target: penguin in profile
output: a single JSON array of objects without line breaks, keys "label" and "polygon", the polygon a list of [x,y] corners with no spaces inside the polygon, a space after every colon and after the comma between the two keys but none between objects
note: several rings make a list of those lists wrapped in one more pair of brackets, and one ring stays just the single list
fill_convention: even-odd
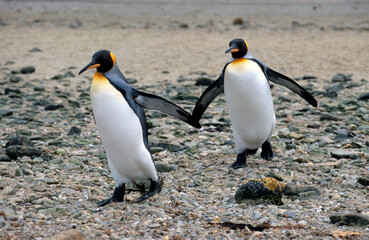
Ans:
[{"label": "penguin in profile", "polygon": [[273,102],[268,81],[284,86],[297,94],[313,106],[317,107],[317,101],[311,94],[293,80],[286,76],[271,69],[257,59],[251,56],[249,52],[247,43],[242,39],[234,39],[229,43],[229,47],[225,53],[232,53],[232,59],[225,65],[221,74],[216,81],[211,84],[202,94],[198,100],[193,111],[193,116],[195,121],[199,121],[209,104],[220,94],[224,92],[232,126],[232,129],[235,140],[237,153],[238,153],[236,161],[231,166],[231,168],[242,168],[247,166],[246,156],[255,154],[260,146],[262,150],[261,155],[262,158],[268,160],[272,159],[274,155],[269,140],[274,130],[276,121],[273,106]]},{"label": "penguin in profile", "polygon": [[126,79],[119,69],[114,54],[107,50],[100,50],[93,55],[92,61],[79,72],[80,74],[90,69],[96,68],[96,72],[93,78],[90,91],[93,114],[97,128],[107,155],[109,167],[115,182],[115,188],[112,197],[99,202],[98,205],[103,206],[115,202],[122,202],[125,194],[125,184],[129,182],[133,182],[138,185],[142,185],[147,180],[151,180],[150,189],[135,201],[139,202],[145,200],[160,191],[159,176],[148,145],[148,131],[146,118],[143,108],[157,110],[179,119],[197,128],[201,127],[199,123],[195,121],[190,114],[178,106],[158,96],[140,91],[133,88],[129,85]]}]

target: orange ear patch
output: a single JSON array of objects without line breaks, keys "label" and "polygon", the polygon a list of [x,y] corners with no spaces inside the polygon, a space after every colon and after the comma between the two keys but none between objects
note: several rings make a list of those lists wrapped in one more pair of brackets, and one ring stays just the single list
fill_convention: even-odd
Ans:
[{"label": "orange ear patch", "polygon": [[246,45],[247,49],[248,52],[249,46],[248,48],[248,44],[245,39],[244,41]]},{"label": "orange ear patch", "polygon": [[111,52],[110,51],[110,56],[111,56],[113,63],[113,67],[115,65],[116,61],[115,55]]}]

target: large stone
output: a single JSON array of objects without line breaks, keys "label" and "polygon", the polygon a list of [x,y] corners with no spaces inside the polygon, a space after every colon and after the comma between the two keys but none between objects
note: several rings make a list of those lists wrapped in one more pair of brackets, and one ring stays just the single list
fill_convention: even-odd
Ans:
[{"label": "large stone", "polygon": [[198,86],[210,86],[214,81],[208,78],[204,77],[201,77],[197,79],[195,85]]},{"label": "large stone", "polygon": [[252,179],[247,181],[237,190],[235,195],[235,199],[237,203],[245,203],[254,205],[263,204],[272,204],[279,205],[283,204],[282,201],[282,191],[284,187],[284,184],[279,182],[275,178],[266,177],[268,178],[256,179]]},{"label": "large stone", "polygon": [[81,129],[75,126],[72,126],[67,135],[80,135],[81,133]]},{"label": "large stone", "polygon": [[349,226],[368,226],[369,224],[369,217],[358,213],[350,213],[346,214],[334,214],[330,216],[329,217],[332,223],[335,224],[337,223],[340,226],[346,225]]},{"label": "large stone", "polygon": [[18,217],[14,210],[8,207],[4,206],[2,207],[0,207],[0,216],[4,216],[5,219],[9,220],[14,221],[18,219]]},{"label": "large stone", "polygon": [[27,137],[19,135],[17,135],[12,137],[11,137],[9,141],[6,144],[6,146],[7,148],[11,146],[21,145],[22,146],[28,146],[33,147],[34,145],[32,143]]},{"label": "large stone", "polygon": [[10,116],[13,114],[13,111],[8,109],[0,109],[0,121],[3,117]]},{"label": "large stone", "polygon": [[335,149],[330,152],[331,156],[338,159],[344,158],[357,159],[360,155],[360,153],[355,151],[344,149]]},{"label": "large stone", "polygon": [[29,74],[35,72],[35,67],[33,66],[27,66],[25,67],[24,67],[19,71],[23,74]]},{"label": "large stone", "polygon": [[284,186],[283,190],[283,194],[288,197],[294,199],[296,198],[300,200],[305,200],[318,198],[321,196],[320,192],[316,187],[307,185],[302,185],[288,184]]},{"label": "large stone", "polygon": [[70,229],[59,233],[55,235],[50,238],[47,239],[49,240],[84,240],[84,238],[81,232],[77,230],[73,229]]},{"label": "large stone", "polygon": [[12,159],[16,159],[19,157],[27,156],[31,157],[36,156],[40,156],[42,155],[42,151],[41,150],[30,146],[17,145],[15,146],[11,146],[7,147],[6,152],[7,155]]}]

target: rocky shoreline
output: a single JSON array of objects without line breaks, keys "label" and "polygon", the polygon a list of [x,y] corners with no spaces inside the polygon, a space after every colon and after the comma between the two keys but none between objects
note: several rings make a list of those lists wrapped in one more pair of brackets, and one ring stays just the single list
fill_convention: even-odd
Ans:
[{"label": "rocky shoreline", "polygon": [[[115,11],[102,9],[100,18],[93,23],[87,11],[65,11],[66,16],[60,20],[63,11],[52,14],[52,7],[19,10],[15,3],[0,20],[0,38],[4,38],[7,49],[0,50],[5,57],[0,62],[0,215],[0,239],[130,239],[369,239],[368,217],[369,213],[368,193],[369,189],[369,76],[365,67],[367,30],[368,18],[359,14],[346,22],[342,20],[351,14],[346,12],[336,16],[330,12],[315,21],[314,14],[321,14],[325,6],[308,6],[309,11],[300,19],[283,18],[273,23],[273,15],[259,25],[255,14],[249,19],[232,15],[234,9],[224,10],[225,21],[205,24],[211,17],[207,11],[184,18],[186,10],[168,6],[169,18],[180,12],[179,20],[170,22],[160,16],[160,11],[145,18],[129,15],[132,27],[122,29],[123,23],[110,16]],[[146,111],[150,127],[149,141],[158,170],[164,181],[162,192],[139,204],[134,202],[140,193],[131,185],[123,202],[98,208],[96,202],[110,196],[114,186],[103,148],[92,117],[89,92],[91,75],[78,76],[78,72],[90,59],[92,48],[119,48],[123,72],[134,87],[167,98],[191,112],[197,99],[208,85],[216,78],[226,60],[217,58],[214,52],[223,54],[226,47],[217,43],[228,42],[234,34],[249,34],[255,50],[269,60],[268,65],[292,77],[316,97],[319,103],[318,108],[313,108],[287,89],[276,85],[271,85],[277,124],[271,142],[276,157],[271,162],[260,159],[260,151],[248,160],[248,168],[235,170],[228,168],[237,156],[224,97],[220,96],[210,105],[201,122],[204,129],[198,130],[157,112]],[[238,189],[252,180],[275,178],[279,201],[272,204],[261,200],[256,203],[236,201],[235,196]],[[69,48],[64,47],[52,37],[32,41],[31,36],[36,37],[45,30],[65,40]],[[135,50],[137,60],[124,59],[127,48]],[[110,30],[118,41],[113,43],[103,38]],[[141,47],[152,46],[145,56],[138,54]],[[337,32],[352,40],[359,39],[353,43],[339,39]],[[21,33],[26,38],[21,45],[17,42]],[[37,16],[39,9],[44,9],[44,15]],[[69,22],[78,15],[79,22]],[[95,45],[88,41],[94,35]],[[310,40],[316,44],[317,49],[310,45]],[[194,58],[200,67],[194,68]],[[361,5],[352,4],[352,10]],[[287,57],[281,61],[280,53]],[[129,42],[120,48],[122,41]],[[346,27],[334,29],[333,25]],[[330,49],[324,49],[329,45],[335,45]],[[317,52],[326,53],[318,57]],[[174,39],[174,44],[166,40]],[[329,21],[337,18],[334,24]]]}]

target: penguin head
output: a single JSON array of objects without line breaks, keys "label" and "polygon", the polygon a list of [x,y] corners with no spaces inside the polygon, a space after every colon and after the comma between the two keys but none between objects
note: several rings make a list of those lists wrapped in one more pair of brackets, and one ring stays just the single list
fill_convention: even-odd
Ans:
[{"label": "penguin head", "polygon": [[94,68],[96,68],[98,72],[104,73],[112,69],[116,62],[115,57],[113,53],[107,50],[101,50],[99,51],[98,51],[93,55],[92,60],[89,64],[82,69],[79,73],[80,74],[86,71],[87,70]]},{"label": "penguin head", "polygon": [[233,58],[241,58],[245,56],[247,54],[248,50],[248,46],[245,40],[238,38],[237,39],[233,39],[229,44],[229,48],[227,49],[225,53],[227,53],[231,52]]}]

